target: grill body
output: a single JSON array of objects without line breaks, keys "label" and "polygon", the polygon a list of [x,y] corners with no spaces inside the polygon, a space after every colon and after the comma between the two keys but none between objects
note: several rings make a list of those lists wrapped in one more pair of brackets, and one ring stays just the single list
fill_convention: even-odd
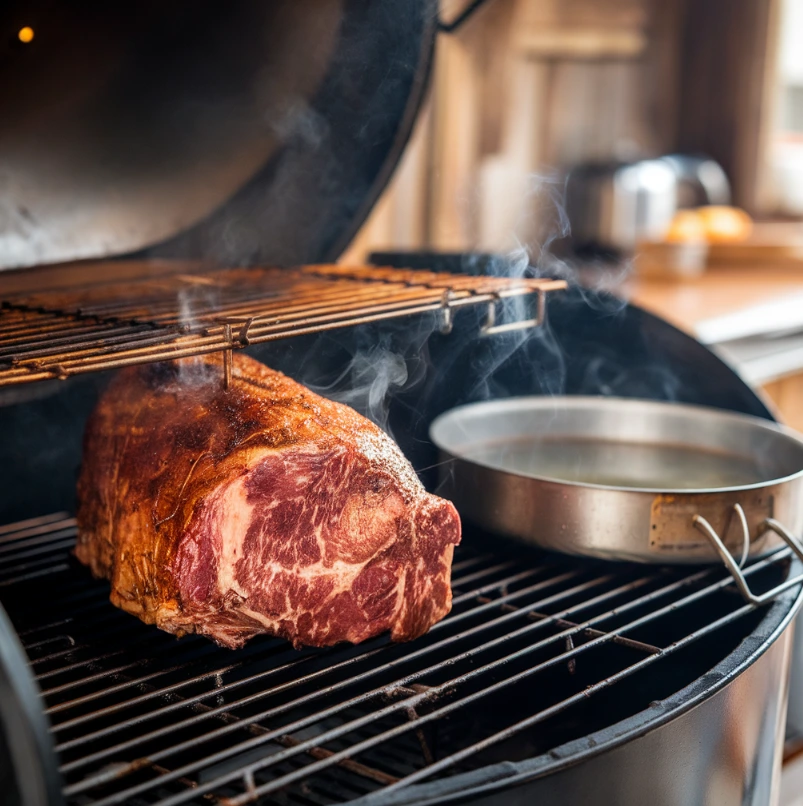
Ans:
[{"label": "grill body", "polygon": [[[533,553],[492,535],[468,534],[455,562],[455,612],[428,636],[403,648],[372,644],[304,660],[280,642],[264,640],[242,654],[218,650],[202,638],[177,642],[109,606],[105,584],[93,582],[69,557],[73,526],[66,515],[0,547],[0,595],[38,673],[69,803],[204,803],[204,794],[261,804],[528,803],[538,798],[551,803],[768,805],[778,764],[785,711],[789,621],[798,606],[794,589],[762,610],[745,609],[723,569],[649,570],[650,581],[637,583],[645,569],[565,560]],[[1,408],[3,467],[16,467],[2,500],[4,522],[71,506],[83,422],[106,376],[102,374],[6,389],[21,401]],[[577,306],[570,295],[549,302],[551,335],[562,350],[582,356],[560,380],[566,391],[588,393],[592,368],[623,354],[619,339],[631,346],[617,368],[636,394],[661,397],[667,386],[647,370],[657,354],[679,378],[694,376],[696,344],[668,326],[629,307],[612,320],[603,307]],[[429,362],[446,380],[422,383],[396,399],[389,416],[391,430],[420,469],[432,464],[434,450],[422,439],[434,414],[478,394],[469,370],[489,343],[475,338],[482,311],[461,313],[451,336],[429,338]],[[386,324],[252,348],[267,364],[298,373],[299,356],[316,356],[305,372],[341,375],[343,362],[365,341],[395,333]],[[495,394],[547,393],[550,366],[543,334],[508,354],[485,381]],[[714,356],[702,351],[706,374],[719,376],[716,394],[760,417],[763,406]],[[379,683],[393,689],[339,716],[317,716],[351,697],[367,697]],[[756,570],[757,590],[775,584],[789,569],[784,561]],[[617,609],[665,585],[678,585],[667,598]],[[677,615],[654,613],[714,584]],[[467,673],[467,681],[428,700],[427,689]],[[167,786],[135,790],[144,776],[174,775]],[[419,652],[418,659],[383,671],[387,660]],[[684,395],[699,404],[706,391],[688,383]],[[296,690],[303,697],[322,690],[324,699],[293,705]],[[328,738],[330,732],[363,719],[362,727]],[[643,626],[618,634],[623,624],[645,617]],[[410,319],[396,336],[416,332],[416,319]],[[540,639],[546,641],[537,658],[527,655]],[[278,767],[270,759],[277,753],[290,754]],[[218,739],[201,738],[211,729],[223,731]],[[240,680],[269,672],[266,682]],[[195,727],[176,728],[176,722],[189,719]],[[319,744],[295,750],[325,733]],[[324,675],[307,684],[305,672]],[[529,587],[558,577],[544,589]],[[454,706],[464,695],[478,699]],[[487,662],[491,671],[472,675]],[[523,370],[541,360],[538,372]]]},{"label": "grill body", "polygon": [[[438,804],[470,804],[474,806],[525,806],[535,803],[548,803],[552,806],[643,806],[646,802],[658,806],[767,806],[775,802],[783,743],[792,631],[788,627],[788,615],[795,610],[794,596],[778,603],[752,635],[750,642],[702,679],[648,713],[527,762],[489,768],[476,775],[442,785],[421,786],[400,798],[371,801],[378,806],[434,806]],[[762,641],[763,655],[758,653],[752,639]]]},{"label": "grill body", "polygon": [[[783,631],[795,612],[799,591],[789,591],[762,612],[742,603],[722,569],[658,570],[575,561],[514,549],[492,537],[469,533],[454,562],[454,611],[424,638],[407,645],[392,645],[384,637],[353,648],[297,652],[280,640],[261,638],[237,653],[220,649],[201,637],[176,640],[109,606],[107,583],[94,581],[69,555],[75,531],[73,518],[57,514],[5,528],[0,538],[0,591],[41,689],[68,804],[173,804],[202,802],[203,795],[233,803],[305,804],[525,803],[538,796],[551,803],[624,804],[769,804],[777,771],[786,703],[789,633]],[[28,750],[25,803],[43,803],[51,758],[39,752],[40,774],[31,776],[33,757]],[[788,568],[765,559],[748,567],[751,585],[771,585]],[[21,742],[20,723],[7,715],[14,696],[3,711],[7,747]]]}]

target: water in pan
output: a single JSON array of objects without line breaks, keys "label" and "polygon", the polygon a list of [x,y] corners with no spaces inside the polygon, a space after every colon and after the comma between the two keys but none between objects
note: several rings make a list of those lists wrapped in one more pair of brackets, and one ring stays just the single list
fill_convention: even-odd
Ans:
[{"label": "water in pan", "polygon": [[549,439],[522,439],[476,445],[466,452],[465,458],[493,468],[523,475],[573,482],[632,488],[663,489],[701,489],[740,486],[769,480],[773,477],[752,458],[731,454],[707,451],[689,446],[672,446],[656,444],[595,440],[553,438]]}]

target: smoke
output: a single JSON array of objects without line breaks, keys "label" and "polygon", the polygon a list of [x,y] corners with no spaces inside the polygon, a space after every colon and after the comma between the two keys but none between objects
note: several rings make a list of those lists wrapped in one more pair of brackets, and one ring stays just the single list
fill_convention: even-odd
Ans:
[{"label": "smoke", "polygon": [[531,215],[526,206],[518,227],[526,226],[532,218],[536,221],[536,236],[533,243],[534,263],[538,264],[552,259],[552,248],[555,242],[570,237],[571,227],[565,204],[565,179],[556,171],[530,175],[526,185],[527,197],[532,200],[535,214]]},{"label": "smoke", "polygon": [[404,356],[380,343],[369,347],[356,353],[347,366],[331,384],[323,386],[311,385],[313,391],[338,402],[344,403],[361,412],[384,430],[388,430],[388,417],[391,396],[403,388],[408,381],[409,375],[407,366]]},{"label": "smoke", "polygon": [[[271,366],[281,369],[320,395],[353,407],[400,441],[408,455],[424,444],[429,421],[442,410],[467,402],[525,394],[560,396],[566,392],[569,361],[576,372],[578,356],[568,356],[548,317],[539,327],[526,327],[486,336],[480,334],[488,309],[483,305],[454,309],[454,331],[446,336],[438,333],[439,317],[433,314],[319,335],[304,342],[293,340],[257,350]],[[528,188],[531,203],[522,213],[513,250],[485,259],[484,274],[514,279],[557,277],[568,281],[575,298],[604,316],[615,316],[626,303],[605,291],[614,280],[598,267],[579,266],[561,250],[571,231],[564,204],[564,182],[557,172],[530,176]],[[591,393],[622,394],[633,379],[624,368],[616,366],[616,357],[606,353],[604,358],[587,364],[581,385]],[[194,283],[182,290],[179,299],[181,323],[190,332],[202,327],[196,312],[213,310],[218,302],[214,288]],[[496,324],[525,322],[536,317],[537,297],[531,295],[500,299],[493,303]],[[202,361],[191,359],[181,364],[178,382],[195,385],[211,381]],[[309,137],[314,137],[316,126],[302,106],[285,119],[295,127],[311,126]],[[464,271],[476,275],[476,254],[466,253]],[[672,390],[672,378],[655,371],[653,380]],[[420,468],[432,462],[422,447]],[[619,266],[614,276],[616,282],[629,270]]]},{"label": "smoke", "polygon": [[639,397],[649,398],[658,395],[662,400],[673,401],[678,399],[681,386],[679,378],[668,367],[657,364],[647,367],[640,367],[636,370],[625,367],[609,356],[594,356],[584,365],[581,385],[581,389],[587,389],[592,394],[598,394],[606,396]]},{"label": "smoke", "polygon": [[[538,343],[542,355],[552,355],[560,365],[562,361],[562,355],[547,322],[538,327],[525,328],[483,337],[478,334],[465,345],[454,345],[458,349],[470,349],[472,355],[469,394],[470,399],[479,400],[503,396],[517,391],[510,388],[497,375],[498,371],[518,355],[524,360],[514,382],[524,388],[530,387],[533,379],[528,377],[534,370],[522,352],[524,347],[534,341]],[[486,271],[492,276],[519,279],[534,276],[533,266],[529,248],[521,243],[516,249],[492,259]],[[497,322],[523,322],[535,318],[534,297],[519,296],[501,300],[495,303]],[[555,378],[557,384],[548,391],[554,394],[559,393],[563,374],[561,366]]]},{"label": "smoke", "polygon": [[[562,394],[565,387],[566,370],[564,353],[547,320],[538,327],[527,327],[487,336],[480,335],[487,308],[482,306],[454,311],[455,330],[449,335],[437,334],[438,320],[436,316],[402,320],[346,334],[330,334],[320,337],[301,362],[289,370],[292,375],[323,396],[350,405],[390,433],[391,407],[408,409],[402,417],[408,429],[421,434],[427,422],[441,406],[519,394]],[[514,249],[485,261],[484,273],[498,278],[521,279],[557,275],[575,286],[579,282],[571,262],[554,255],[551,246],[569,234],[569,224],[563,203],[563,185],[556,175],[531,176],[530,193],[541,207],[540,219],[546,233],[541,240],[519,241]],[[537,299],[535,295],[504,298],[493,303],[496,323],[526,322],[536,317]],[[327,375],[326,356],[338,351],[340,370],[334,378]],[[599,300],[589,291],[589,304],[609,306],[612,313],[624,306],[620,300]],[[466,253],[464,271],[474,275],[476,255]],[[436,356],[431,360],[429,348],[433,332]],[[454,378],[453,388],[441,388],[446,378]]]},{"label": "smoke", "polygon": [[[178,290],[179,325],[182,332],[196,333],[207,325],[196,317],[199,312],[207,314],[219,307],[219,287],[200,282],[187,284]],[[220,383],[220,377],[215,377],[202,356],[191,356],[177,361],[176,383],[187,386],[199,386],[214,382]]]},{"label": "smoke", "polygon": [[[306,352],[304,359],[292,374],[316,393],[354,408],[392,436],[390,417],[391,403],[401,395],[417,388],[426,379],[429,363],[426,342],[436,326],[428,317],[416,321],[408,320],[321,335]],[[329,377],[332,365],[340,367],[335,377]]]},{"label": "smoke", "polygon": [[522,212],[516,229],[528,245],[532,275],[565,280],[593,310],[612,315],[619,313],[627,304],[627,280],[633,272],[632,259],[623,256],[615,261],[586,258],[580,261],[572,255],[570,244],[571,226],[566,207],[566,175],[556,170],[530,175],[527,185],[528,200],[522,206]]},{"label": "smoke", "polygon": [[287,100],[284,106],[277,110],[271,110],[268,124],[282,142],[296,138],[313,148],[320,148],[330,135],[330,126],[324,117],[302,98],[295,97]]},{"label": "smoke", "polygon": [[[628,261],[606,264],[588,262],[578,263],[571,255],[568,242],[571,230],[565,204],[566,179],[558,170],[531,174],[528,178],[518,218],[514,225],[515,249],[491,259],[486,271],[489,275],[514,279],[549,278],[566,280],[572,298],[598,316],[614,317],[624,309],[627,303],[621,292],[632,267]],[[547,317],[539,327],[517,330],[492,336],[467,346],[472,352],[470,399],[477,400],[520,394],[546,394],[556,396],[566,392],[566,355]],[[497,303],[497,319],[508,322],[525,321],[534,318],[534,299],[530,297],[515,297]]]}]

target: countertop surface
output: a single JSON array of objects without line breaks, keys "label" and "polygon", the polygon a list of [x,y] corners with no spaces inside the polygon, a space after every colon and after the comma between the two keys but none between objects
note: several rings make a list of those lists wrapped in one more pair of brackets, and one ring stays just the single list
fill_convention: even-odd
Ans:
[{"label": "countertop surface", "polygon": [[755,336],[799,330],[803,331],[803,270],[717,267],[708,269],[706,273],[697,278],[681,280],[632,276],[619,288],[619,293],[632,302],[658,315],[707,344],[715,344]]},{"label": "countertop surface", "polygon": [[665,319],[709,346],[736,369],[747,382],[757,386],[803,371],[803,268],[711,267],[701,277],[688,279],[655,278],[633,275],[615,289],[617,293],[637,305]]}]

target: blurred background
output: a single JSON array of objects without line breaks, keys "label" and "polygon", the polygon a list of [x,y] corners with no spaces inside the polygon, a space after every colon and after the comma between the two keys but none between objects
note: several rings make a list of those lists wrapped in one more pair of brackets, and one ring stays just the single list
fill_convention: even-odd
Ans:
[{"label": "blurred background", "polygon": [[[430,97],[395,176],[342,260],[363,263],[375,251],[504,252],[524,246],[535,264],[546,261],[551,272],[561,267],[594,286],[602,285],[673,322],[727,358],[751,384],[764,390],[786,422],[803,429],[803,130],[803,0],[489,0],[456,32],[439,38]],[[467,3],[446,2],[443,17],[455,16]]]},{"label": "blurred background", "polygon": [[[434,71],[433,91],[396,176],[348,253],[357,260],[375,248],[500,250],[514,246],[513,235],[532,235],[533,187],[582,162],[628,160],[674,153],[702,154],[717,160],[730,180],[733,202],[758,217],[803,215],[803,188],[796,175],[803,167],[803,3],[796,0],[490,0],[453,35],[440,38]],[[453,0],[443,4],[447,18],[466,4]]]}]

